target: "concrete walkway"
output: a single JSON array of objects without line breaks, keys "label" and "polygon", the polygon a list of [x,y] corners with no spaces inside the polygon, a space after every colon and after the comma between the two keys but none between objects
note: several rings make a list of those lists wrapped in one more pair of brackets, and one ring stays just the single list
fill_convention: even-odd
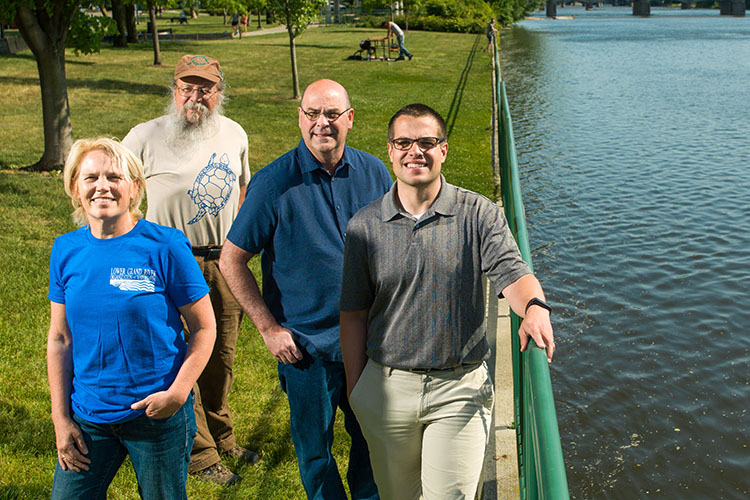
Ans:
[{"label": "concrete walkway", "polygon": [[[263,28],[259,30],[249,31],[241,35],[243,39],[247,37],[264,35],[266,34],[287,33],[287,28],[283,25],[270,28]],[[241,37],[233,37],[239,40]],[[312,27],[317,25],[311,25],[307,27]]]},{"label": "concrete walkway", "polygon": [[513,397],[513,383],[511,349],[510,315],[507,300],[497,300],[497,294],[488,282],[486,292],[487,301],[486,322],[488,340],[492,350],[492,356],[488,362],[489,368],[495,382],[495,405],[490,437],[487,449],[483,474],[484,481],[481,499],[486,500],[506,500],[519,498],[518,464],[516,446],[516,430],[510,427],[514,420]]}]

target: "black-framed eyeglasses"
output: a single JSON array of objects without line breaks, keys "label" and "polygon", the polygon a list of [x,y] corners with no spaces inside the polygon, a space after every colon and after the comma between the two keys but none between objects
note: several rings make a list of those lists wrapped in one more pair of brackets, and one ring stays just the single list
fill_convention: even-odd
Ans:
[{"label": "black-framed eyeglasses", "polygon": [[445,141],[445,138],[431,137],[423,137],[418,139],[404,138],[397,138],[389,141],[396,149],[404,151],[410,150],[415,141],[422,151],[427,151],[435,147]]},{"label": "black-framed eyeglasses", "polygon": [[329,122],[333,122],[353,108],[350,107],[341,112],[330,111],[326,111],[322,112],[318,110],[313,110],[307,111],[300,107],[300,108],[303,113],[309,120],[313,121],[317,121],[321,115],[325,117]]},{"label": "black-framed eyeglasses", "polygon": [[198,92],[199,98],[208,98],[216,92],[216,86],[207,87],[187,86],[181,86],[177,85],[176,88],[177,92],[183,97],[188,98],[192,96],[194,92]]}]

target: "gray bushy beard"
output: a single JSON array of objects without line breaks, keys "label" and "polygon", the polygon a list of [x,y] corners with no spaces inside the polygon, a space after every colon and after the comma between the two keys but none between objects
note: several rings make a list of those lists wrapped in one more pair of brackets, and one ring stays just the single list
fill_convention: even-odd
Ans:
[{"label": "gray bushy beard", "polygon": [[[203,103],[196,101],[187,101],[179,111],[175,100],[173,97],[165,112],[168,117],[167,142],[175,151],[185,154],[189,154],[199,147],[201,142],[215,134],[219,126],[219,119],[223,111],[221,99],[219,99],[211,112]],[[196,109],[201,112],[200,117],[191,122],[187,118],[187,110]]]}]

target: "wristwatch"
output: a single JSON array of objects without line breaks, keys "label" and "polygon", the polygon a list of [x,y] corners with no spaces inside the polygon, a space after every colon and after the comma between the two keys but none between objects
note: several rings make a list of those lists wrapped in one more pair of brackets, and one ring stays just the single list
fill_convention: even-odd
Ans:
[{"label": "wristwatch", "polygon": [[536,305],[541,307],[549,311],[550,315],[552,314],[552,308],[546,303],[542,300],[536,297],[533,297],[527,304],[525,308],[525,313],[528,311],[529,307],[533,306],[531,305]]}]

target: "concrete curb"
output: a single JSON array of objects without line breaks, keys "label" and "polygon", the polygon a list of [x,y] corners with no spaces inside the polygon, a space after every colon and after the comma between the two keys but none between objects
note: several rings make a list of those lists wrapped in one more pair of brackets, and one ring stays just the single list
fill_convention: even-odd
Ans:
[{"label": "concrete curb", "polygon": [[488,282],[486,289],[487,294],[486,323],[488,341],[493,349],[488,365],[495,384],[495,403],[488,446],[486,451],[483,475],[483,485],[479,498],[486,500],[497,500],[516,499],[520,497],[516,443],[516,430],[510,426],[514,420],[513,396],[512,355],[509,307],[506,300],[498,300],[493,287]]}]

